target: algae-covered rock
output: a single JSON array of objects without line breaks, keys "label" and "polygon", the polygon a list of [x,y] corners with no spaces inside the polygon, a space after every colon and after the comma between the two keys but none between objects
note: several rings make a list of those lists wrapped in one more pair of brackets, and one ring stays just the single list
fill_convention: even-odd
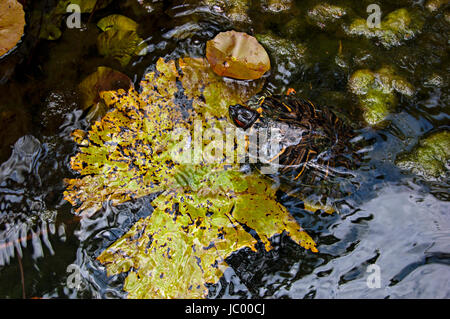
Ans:
[{"label": "algae-covered rock", "polygon": [[306,46],[302,44],[282,38],[271,33],[261,34],[255,35],[256,38],[269,53],[270,57],[272,60],[272,67],[274,68],[285,77],[287,74],[294,74],[302,70],[301,66],[305,63]]},{"label": "algae-covered rock", "polygon": [[409,153],[401,154],[396,160],[396,164],[401,168],[423,176],[427,179],[437,179],[445,176],[446,172],[448,172],[450,164],[450,131],[446,130],[442,131],[436,132],[421,140],[417,146]]},{"label": "algae-covered rock", "polygon": [[293,1],[291,0],[264,0],[260,2],[263,10],[271,13],[275,13],[287,11],[291,9],[293,5]]},{"label": "algae-covered rock", "polygon": [[312,24],[317,26],[322,29],[344,17],[347,13],[345,8],[339,6],[333,5],[326,3],[321,3],[310,9],[307,13],[307,18],[308,22]]},{"label": "algae-covered rock", "polygon": [[450,2],[449,0],[428,0],[425,5],[425,6],[430,12],[434,12],[439,10],[442,6]]},{"label": "algae-covered rock", "polygon": [[[250,23],[251,21],[248,15],[249,6],[249,2],[245,0],[203,0],[199,3],[201,4],[209,6],[212,10],[225,16],[231,21],[235,23]],[[198,5],[198,0],[194,2]]]},{"label": "algae-covered rock", "polygon": [[404,8],[402,8],[388,14],[381,22],[379,27],[376,26],[372,27],[369,26],[366,19],[359,18],[353,21],[346,31],[351,35],[356,35],[363,36],[370,39],[377,38],[384,47],[388,48],[401,45],[402,42],[413,38],[419,33],[420,33],[424,23],[423,18],[416,12],[411,12]]},{"label": "algae-covered rock", "polygon": [[397,103],[395,92],[411,97],[414,93],[414,88],[410,83],[400,76],[396,75],[392,67],[385,66],[374,72],[370,70],[366,69],[359,70],[353,73],[349,80],[349,88],[352,93],[358,96],[360,106],[363,110],[363,115],[366,122],[370,125],[376,125],[382,122],[388,116],[390,112],[394,110]]},{"label": "algae-covered rock", "polygon": [[249,80],[257,79],[263,76],[270,68],[270,60],[268,54],[258,41],[253,37],[243,32],[229,31],[219,33],[215,38],[207,42],[206,49],[206,56],[211,66],[215,73],[221,76],[225,76],[238,79]]},{"label": "algae-covered rock", "polygon": [[97,43],[97,47],[100,54],[107,57],[110,57],[120,62],[121,66],[126,66],[130,61],[132,57],[139,54],[143,49],[144,42],[139,36],[137,32],[138,24],[132,20],[124,16],[115,14],[104,18],[98,22],[97,26],[104,31],[98,36]]}]

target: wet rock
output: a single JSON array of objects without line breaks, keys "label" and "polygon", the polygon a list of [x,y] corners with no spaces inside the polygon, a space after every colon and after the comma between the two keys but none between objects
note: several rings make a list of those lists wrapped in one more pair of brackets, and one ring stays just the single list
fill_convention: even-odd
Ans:
[{"label": "wet rock", "polygon": [[255,36],[257,39],[269,53],[272,63],[272,67],[276,73],[275,77],[283,78],[286,83],[291,76],[300,72],[305,64],[305,60],[306,46],[280,37],[271,33],[261,34]]},{"label": "wet rock", "polygon": [[227,0],[229,1],[221,0],[202,0],[201,3],[210,7],[214,12],[218,13],[223,14],[230,20],[235,23],[250,23],[251,21],[248,15],[249,6],[249,2],[244,0]]},{"label": "wet rock", "polygon": [[450,2],[449,0],[428,0],[425,5],[425,6],[430,12],[434,12],[439,10],[442,6]]},{"label": "wet rock", "polygon": [[420,140],[419,144],[409,153],[401,154],[396,160],[396,164],[401,168],[423,176],[427,179],[434,180],[445,176],[449,169],[450,165],[450,131],[446,130],[444,131],[436,132]]},{"label": "wet rock", "polygon": [[293,5],[293,1],[291,0],[265,0],[261,1],[262,10],[272,13],[277,13],[287,11],[291,9]]},{"label": "wet rock", "polygon": [[411,12],[404,8],[402,8],[388,14],[381,22],[379,27],[369,27],[366,19],[359,18],[353,21],[349,27],[345,28],[347,33],[350,35],[354,35],[363,36],[370,39],[376,38],[384,46],[388,48],[401,45],[404,41],[412,39],[419,33],[420,33],[424,23],[423,18],[416,12],[411,11]]},{"label": "wet rock", "polygon": [[411,97],[415,91],[414,87],[402,77],[397,75],[392,67],[386,66],[375,72],[368,69],[357,70],[351,77],[348,84],[351,92],[358,96],[360,106],[363,110],[363,115],[366,122],[370,125],[377,125],[384,121],[387,116],[394,110],[397,103],[395,92]]},{"label": "wet rock", "polygon": [[339,6],[333,5],[326,3],[322,3],[317,5],[311,9],[307,13],[307,19],[310,24],[317,26],[322,29],[326,28],[330,24],[332,24],[346,16],[347,12],[345,8]]}]

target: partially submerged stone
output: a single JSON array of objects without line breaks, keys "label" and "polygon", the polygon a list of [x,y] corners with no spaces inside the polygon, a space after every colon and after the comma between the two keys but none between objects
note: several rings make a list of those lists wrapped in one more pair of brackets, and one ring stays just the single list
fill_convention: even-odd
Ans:
[{"label": "partially submerged stone", "polygon": [[299,43],[282,38],[271,33],[261,34],[255,36],[258,40],[267,50],[271,56],[273,64],[274,64],[276,69],[285,76],[287,73],[292,74],[296,73],[301,70],[301,66],[305,63],[305,58],[306,46]]},{"label": "partially submerged stone", "polygon": [[248,80],[258,79],[264,75],[270,68],[270,60],[268,54],[260,43],[253,37],[245,33],[233,31],[219,33],[214,39],[207,42],[206,51],[206,56],[212,68],[216,74],[237,79]]},{"label": "partially submerged stone", "polygon": [[[229,1],[221,0],[202,0],[201,3],[210,7],[214,12],[223,14],[225,16],[231,21],[235,23],[250,23],[251,21],[248,15],[249,6],[249,2],[245,0],[227,0]],[[199,2],[195,1],[196,5]]]},{"label": "partially submerged stone", "polygon": [[293,4],[293,0],[265,0],[261,1],[262,10],[272,13],[277,13],[287,11],[291,9]]},{"label": "partially submerged stone", "polygon": [[423,26],[424,22],[421,16],[415,12],[411,12],[404,8],[401,8],[390,13],[382,20],[379,27],[376,26],[372,27],[369,26],[366,19],[359,18],[353,21],[346,31],[351,35],[356,35],[363,36],[370,39],[377,38],[383,46],[388,48],[401,45],[402,42],[413,38],[420,32]]},{"label": "partially submerged stone", "polygon": [[392,67],[385,66],[376,71],[365,69],[359,70],[354,73],[349,80],[349,88],[352,93],[358,96],[360,106],[363,110],[363,115],[366,122],[370,125],[377,125],[384,121],[387,116],[394,110],[397,103],[395,92],[411,97],[415,92],[414,88],[410,83],[400,76],[396,75]]},{"label": "partially submerged stone", "polygon": [[20,40],[24,32],[25,22],[25,14],[23,10],[22,5],[16,0],[2,0],[0,3],[0,57],[8,52],[15,47]]},{"label": "partially submerged stone", "polygon": [[428,0],[425,5],[425,6],[430,12],[434,12],[439,10],[442,6],[450,2],[449,0]]},{"label": "partially submerged stone", "polygon": [[437,179],[445,176],[449,169],[450,153],[450,131],[447,130],[436,132],[421,140],[417,146],[409,153],[401,154],[396,160],[396,164],[401,168],[423,176],[427,179]]},{"label": "partially submerged stone", "polygon": [[322,29],[344,17],[347,13],[345,8],[339,6],[333,5],[326,3],[321,3],[310,9],[307,13],[307,20],[312,24],[317,26]]}]

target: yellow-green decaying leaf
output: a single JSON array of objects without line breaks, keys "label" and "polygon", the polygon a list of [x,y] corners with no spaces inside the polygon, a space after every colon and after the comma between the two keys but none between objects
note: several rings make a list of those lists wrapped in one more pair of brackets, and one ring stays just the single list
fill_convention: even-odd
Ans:
[{"label": "yellow-green decaying leaf", "polygon": [[[212,173],[205,177],[205,184],[210,184],[211,188],[196,190],[183,189],[166,192],[153,202],[156,207],[151,216],[141,220],[133,226],[131,230],[101,254],[97,259],[106,265],[109,275],[130,271],[124,285],[124,289],[129,292],[128,298],[198,298],[205,297],[207,293],[206,283],[217,283],[227,266],[225,259],[235,251],[245,247],[255,250],[254,246],[257,241],[241,225],[246,225],[256,232],[269,251],[271,247],[269,238],[286,231],[292,239],[304,247],[316,251],[314,242],[299,226],[282,205],[275,201],[275,192],[263,177],[252,175],[247,176],[235,171],[222,171]],[[235,192],[233,183],[239,184],[239,192]]]},{"label": "yellow-green decaying leaf", "polygon": [[25,21],[25,14],[23,10],[22,5],[16,0],[2,0],[0,3],[0,57],[16,46],[16,45],[20,40],[22,36],[24,31]]},{"label": "yellow-green decaying leaf", "polygon": [[97,37],[97,47],[100,54],[107,57],[110,57],[120,62],[123,67],[128,64],[133,56],[138,55],[144,47],[143,39],[140,38],[137,32],[138,24],[132,20],[122,15],[112,15],[99,20],[98,27],[104,31]]},{"label": "yellow-green decaying leaf", "polygon": [[[198,119],[202,120],[203,129],[213,127],[223,131],[227,126],[227,104],[244,103],[261,88],[260,84],[251,86],[238,81],[233,84],[214,74],[209,68],[205,59],[184,58],[178,61],[178,65],[173,61],[157,60],[156,71],[147,74],[141,84],[141,94],[133,90],[102,93],[102,98],[112,109],[101,120],[95,123],[87,134],[75,130],[74,137],[80,146],[80,151],[71,161],[72,168],[81,174],[82,178],[69,180],[65,198],[75,205],[80,205],[76,212],[87,214],[97,211],[105,200],[117,204],[159,191],[160,195],[153,201],[154,210],[150,216],[137,222],[126,234],[107,249],[97,259],[105,264],[109,275],[129,271],[124,287],[130,298],[198,298],[207,296],[206,283],[217,283],[227,265],[225,259],[234,252],[244,247],[255,249],[256,240],[243,228],[244,224],[254,231],[267,249],[271,249],[269,238],[284,232],[300,245],[313,251],[317,251],[313,240],[306,234],[283,206],[276,201],[275,190],[264,176],[255,174],[247,175],[240,171],[238,164],[225,164],[222,159],[209,165],[202,157],[197,163],[181,164],[174,160],[173,151],[177,146],[171,135],[178,129],[184,129],[192,133],[195,129],[193,123]],[[186,105],[186,99],[178,91],[180,87],[194,106],[191,110]]]}]

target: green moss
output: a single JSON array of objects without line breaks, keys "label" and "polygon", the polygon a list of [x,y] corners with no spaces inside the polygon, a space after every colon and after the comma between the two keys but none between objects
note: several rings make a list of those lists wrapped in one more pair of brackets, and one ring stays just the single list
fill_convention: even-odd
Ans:
[{"label": "green moss", "polygon": [[271,33],[255,35],[257,39],[269,53],[273,67],[276,68],[281,68],[289,71],[294,73],[299,67],[301,65],[305,63],[305,57],[306,47],[302,44],[291,41],[277,36]]},{"label": "green moss", "polygon": [[421,16],[415,12],[411,12],[404,8],[402,8],[388,14],[381,22],[379,27],[369,27],[365,19],[355,19],[347,29],[347,33],[354,35],[359,35],[364,36],[367,38],[377,38],[381,44],[388,48],[402,44],[402,42],[413,38],[421,31],[424,22]]},{"label": "green moss", "polygon": [[293,4],[293,0],[263,0],[262,2],[261,0],[262,9],[269,12],[274,13],[283,12],[291,9]]},{"label": "green moss", "polygon": [[384,66],[375,72],[367,69],[358,70],[353,74],[349,80],[349,88],[351,92],[358,96],[360,105],[363,111],[365,121],[370,125],[376,125],[382,122],[388,116],[390,112],[394,110],[397,103],[395,92],[411,97],[414,93],[414,88],[410,83],[400,76],[396,74],[393,68],[389,66]]},{"label": "green moss", "polygon": [[448,169],[448,163],[450,160],[450,131],[446,130],[444,131],[436,132],[421,140],[419,143],[410,153],[402,154],[397,158],[396,163],[400,168],[411,171],[416,174],[421,175],[428,179],[436,179],[444,176]]},{"label": "green moss", "polygon": [[308,22],[321,28],[324,28],[333,23],[344,17],[347,13],[345,9],[339,6],[333,5],[326,3],[322,3],[317,5],[313,8],[309,10],[307,14]]}]

